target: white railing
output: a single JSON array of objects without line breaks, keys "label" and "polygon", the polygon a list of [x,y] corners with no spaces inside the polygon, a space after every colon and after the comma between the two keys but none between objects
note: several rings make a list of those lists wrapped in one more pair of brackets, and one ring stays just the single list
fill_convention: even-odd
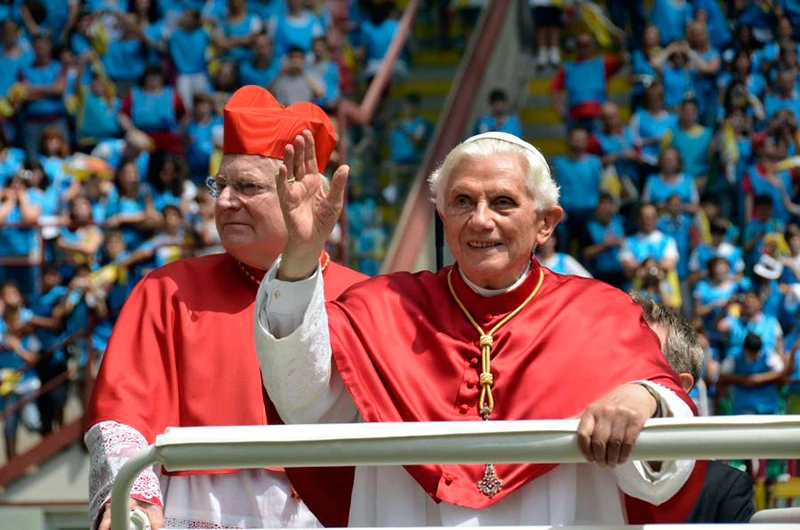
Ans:
[{"label": "white railing", "polygon": [[[577,420],[535,421],[397,423],[171,428],[157,438],[156,442],[128,461],[119,471],[112,491],[112,529],[129,529],[128,498],[133,480],[147,467],[159,463],[167,470],[211,469],[310,466],[389,465],[440,463],[581,463],[585,461],[578,449],[576,433]],[[642,460],[770,458],[781,459],[800,458],[800,416],[728,416],[686,420],[656,419],[648,421],[636,444],[632,456]],[[769,530],[777,530],[781,525],[769,525]],[[658,526],[659,530],[668,530],[671,526]],[[606,528],[637,528],[615,526]],[[749,525],[750,530],[760,525]]]}]

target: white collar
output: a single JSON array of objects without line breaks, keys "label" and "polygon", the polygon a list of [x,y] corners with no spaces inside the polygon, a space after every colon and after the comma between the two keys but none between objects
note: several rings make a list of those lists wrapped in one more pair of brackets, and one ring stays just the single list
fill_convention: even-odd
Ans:
[{"label": "white collar", "polygon": [[499,289],[488,289],[480,287],[467,278],[462,269],[459,267],[459,273],[466,284],[477,294],[483,297],[491,297],[507,293],[512,291],[522,284],[530,273],[531,267],[530,262],[527,268],[517,281],[508,287]]}]

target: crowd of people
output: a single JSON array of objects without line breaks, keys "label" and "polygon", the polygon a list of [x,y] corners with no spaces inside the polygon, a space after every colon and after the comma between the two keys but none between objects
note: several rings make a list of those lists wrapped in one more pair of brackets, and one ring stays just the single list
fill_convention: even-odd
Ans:
[{"label": "crowd of people", "polygon": [[[135,284],[150,271],[185,257],[222,252],[214,216],[214,200],[205,181],[219,169],[223,148],[222,109],[235,90],[248,84],[269,88],[282,106],[311,101],[333,116],[341,104],[353,105],[378,69],[398,26],[395,2],[352,1],[346,21],[335,19],[325,2],[310,0],[16,0],[0,2],[2,45],[0,57],[0,306],[3,317],[0,321],[0,410],[8,409],[69,368],[80,383],[88,359],[86,339],[62,343],[82,330],[92,329],[88,342],[97,356],[103,353],[116,318]],[[61,423],[67,392],[58,390],[16,409],[4,423],[6,458],[14,457],[19,421],[32,431],[47,434]],[[406,141],[420,141],[414,124]],[[342,245],[334,241],[330,249],[335,258]]]},{"label": "crowd of people", "polygon": [[[560,186],[565,217],[554,237],[538,250],[541,263],[557,272],[598,278],[627,291],[644,294],[690,318],[707,348],[703,376],[693,393],[704,414],[775,414],[800,412],[800,224],[798,160],[800,102],[798,68],[798,9],[794,2],[731,2],[654,0],[650,16],[644,16],[644,2],[611,2],[613,18],[630,38],[619,41],[621,51],[598,55],[594,37],[587,32],[574,36],[574,59],[563,61],[547,48],[543,29],[537,58],[545,65],[556,67],[550,86],[552,103],[567,127],[567,154],[552,159],[553,173]],[[519,121],[508,111],[501,90],[491,96],[493,127],[478,126],[520,135]],[[609,79],[623,71],[630,74],[630,116],[609,98]],[[547,11],[547,24],[561,27],[560,9],[548,2],[535,2],[534,15]],[[781,470],[778,465],[769,472],[774,478]]]}]

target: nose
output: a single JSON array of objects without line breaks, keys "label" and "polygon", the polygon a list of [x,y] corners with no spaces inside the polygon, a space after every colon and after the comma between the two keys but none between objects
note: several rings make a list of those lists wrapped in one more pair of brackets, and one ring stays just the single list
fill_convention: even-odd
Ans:
[{"label": "nose", "polygon": [[475,230],[488,230],[492,229],[492,213],[485,201],[480,201],[476,206],[470,218],[470,223]]},{"label": "nose", "polygon": [[237,193],[232,190],[231,186],[225,186],[219,194],[217,198],[217,204],[219,208],[226,209],[232,209],[237,208],[241,206],[241,202],[239,197]]}]

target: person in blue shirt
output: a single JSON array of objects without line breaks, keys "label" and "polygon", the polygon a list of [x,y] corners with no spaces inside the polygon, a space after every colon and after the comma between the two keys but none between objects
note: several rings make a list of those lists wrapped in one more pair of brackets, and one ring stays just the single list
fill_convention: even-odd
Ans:
[{"label": "person in blue shirt", "polygon": [[745,226],[743,237],[743,249],[745,253],[745,263],[748,269],[752,267],[757,261],[762,252],[762,244],[764,236],[773,233],[783,233],[785,229],[785,224],[781,221],[775,219],[773,213],[774,209],[772,195],[761,194],[755,197],[754,206],[754,213],[753,217]]},{"label": "person in blue shirt", "polygon": [[602,171],[602,163],[597,156],[587,154],[588,133],[585,129],[575,128],[568,133],[568,156],[556,157],[553,162],[554,177],[561,190],[561,204],[565,213],[565,221],[558,227],[562,230],[559,234],[560,252],[569,252],[574,242],[583,247],[586,223],[593,214],[599,200]]},{"label": "person in blue shirt", "polygon": [[634,112],[643,106],[646,87],[657,77],[657,73],[653,61],[661,53],[660,41],[660,37],[657,26],[649,25],[644,29],[643,42],[643,46],[639,49],[633,50],[631,56],[631,106]]},{"label": "person in blue shirt", "polygon": [[183,158],[179,156],[165,153],[157,153],[150,165],[150,169],[147,178],[150,196],[155,210],[160,211],[167,205],[175,206],[182,210],[188,210],[188,203],[184,198],[187,168]]},{"label": "person in blue shirt", "polygon": [[784,67],[777,74],[774,91],[765,97],[764,105],[767,119],[771,119],[780,109],[790,109],[796,116],[800,114],[800,99],[796,90],[797,82],[797,72],[796,67]]},{"label": "person in blue shirt", "polygon": [[661,270],[667,272],[675,270],[679,259],[678,249],[675,240],[658,230],[658,213],[656,207],[651,204],[644,203],[639,208],[638,217],[639,231],[634,235],[626,238],[620,251],[619,256],[626,278],[632,278],[640,274],[644,264],[648,259],[652,259]]},{"label": "person in blue shirt", "polygon": [[321,97],[316,99],[314,102],[328,112],[332,112],[336,110],[341,96],[339,66],[331,59],[332,51],[329,43],[326,37],[319,37],[314,39],[312,47],[313,59],[308,68],[310,74],[321,81],[325,88],[325,94]]},{"label": "person in blue shirt", "polygon": [[125,14],[113,12],[114,17],[121,30],[121,35],[115,39],[110,39],[107,48],[101,58],[102,63],[107,75],[117,86],[120,96],[124,97],[128,92],[144,74],[147,64],[147,44],[146,37],[138,26]]},{"label": "person in blue shirt", "polygon": [[0,128],[0,188],[5,187],[9,178],[22,170],[25,163],[26,157],[24,150],[14,147],[9,144],[7,135]]},{"label": "person in blue shirt", "polygon": [[743,82],[749,94],[754,96],[763,101],[768,86],[764,77],[758,70],[754,71],[753,65],[749,53],[743,50],[738,50],[731,61],[731,71],[721,74],[720,79],[720,87],[725,92],[734,80]]},{"label": "person in blue shirt", "polygon": [[716,126],[719,112],[719,96],[717,79],[722,64],[719,52],[711,46],[706,25],[700,22],[694,22],[688,26],[687,39],[690,47],[689,54],[691,67],[694,71],[693,83],[695,96],[698,102],[700,117],[700,123],[708,127]]},{"label": "person in blue shirt", "polygon": [[673,194],[665,201],[664,206],[665,213],[659,218],[658,229],[666,235],[673,238],[676,243],[679,255],[677,267],[678,276],[680,280],[686,279],[688,275],[688,264],[691,244],[690,237],[690,233],[693,222],[692,216],[685,212],[683,200],[679,194]]},{"label": "person in blue shirt", "polygon": [[161,230],[154,236],[143,243],[126,257],[125,265],[136,268],[135,279],[141,278],[158,268],[181,259],[186,254],[186,239],[184,217],[179,208],[173,205],[167,205],[161,211],[163,221]]},{"label": "person in blue shirt", "polygon": [[[394,8],[392,2],[374,3],[370,10],[370,17],[362,23],[361,28],[362,53],[366,61],[366,67],[364,73],[368,84],[378,72],[395,34],[399,28],[399,22],[392,17]],[[408,68],[405,58],[401,56],[395,62],[393,69],[393,75],[400,78],[407,76]]]},{"label": "person in blue shirt", "polygon": [[569,254],[556,251],[557,237],[553,234],[546,242],[536,249],[536,254],[538,262],[544,267],[557,274],[564,275],[570,275],[588,278],[592,278],[592,274],[577,260]]},{"label": "person in blue shirt", "polygon": [[754,38],[758,45],[762,45],[772,41],[773,37],[772,30],[774,23],[774,11],[770,9],[764,9],[762,5],[756,0],[743,0],[745,1],[734,2],[733,18],[738,21],[739,27],[750,27]]},{"label": "person in blue shirt", "polygon": [[604,168],[612,165],[620,179],[629,179],[631,183],[639,186],[639,173],[635,162],[637,157],[634,147],[630,130],[624,124],[621,118],[619,106],[612,102],[606,102],[601,109],[601,126],[590,143],[595,145],[598,150],[597,154],[601,157]]},{"label": "person in blue shirt", "polygon": [[[69,291],[57,267],[50,265],[44,267],[42,274],[42,293],[31,298],[31,309],[35,315],[36,327],[34,334],[41,344],[42,358],[36,366],[36,372],[43,386],[68,370],[64,349],[52,350],[62,338],[63,323],[61,303]],[[41,434],[45,435],[63,425],[64,407],[66,403],[69,385],[67,381],[37,398],[37,404],[41,417]]]},{"label": "person in blue shirt", "polygon": [[683,41],[677,41],[670,44],[654,61],[664,89],[664,101],[667,108],[673,112],[688,94],[693,94],[694,71],[689,66],[689,56],[690,50],[687,43]]},{"label": "person in blue shirt", "polygon": [[[34,225],[38,223],[41,207],[31,201],[27,190],[28,186],[22,174],[17,174],[11,178],[5,188],[0,189],[0,223],[20,225]],[[31,228],[13,227],[4,227],[0,232],[0,256],[31,257],[38,247],[37,231]],[[26,292],[33,292],[37,283],[38,270],[34,267],[26,266],[2,265],[0,269],[0,281],[12,279],[18,282]]]},{"label": "person in blue shirt", "polygon": [[[33,313],[23,305],[23,298],[19,287],[13,282],[4,282],[0,287],[0,300],[3,308],[0,320],[0,374],[2,374],[3,392],[0,396],[0,410],[5,409],[36,392],[41,385],[34,368],[40,357],[40,343],[30,331],[30,322],[34,317]],[[38,432],[42,426],[36,402],[32,401],[5,419],[3,428],[7,462],[16,458],[16,436],[20,420],[31,432]]]},{"label": "person in blue shirt", "polygon": [[731,385],[733,390],[733,414],[780,414],[780,405],[781,401],[778,386],[783,376],[784,368],[784,363],[780,356],[764,342],[756,332],[749,332],[744,339],[741,352],[736,354],[730,355],[722,362],[720,379],[721,383]]},{"label": "person in blue shirt", "polygon": [[685,0],[655,0],[648,19],[658,27],[661,39],[661,46],[668,46],[671,42],[683,39],[686,33],[686,26],[691,21],[693,13],[691,4]]},{"label": "person in blue shirt", "polygon": [[754,199],[759,195],[770,195],[773,200],[774,217],[779,221],[788,222],[791,216],[783,201],[783,190],[791,190],[793,186],[790,172],[786,170],[777,170],[774,164],[786,157],[786,145],[785,140],[768,135],[759,142],[761,143],[756,150],[757,156],[755,163],[750,165],[743,178],[741,188],[745,198],[745,218],[749,220],[752,216]]},{"label": "person in blue shirt", "polygon": [[629,125],[634,143],[641,148],[640,157],[641,163],[650,169],[656,169],[664,135],[676,125],[678,118],[665,109],[663,86],[659,82],[655,82],[647,88],[645,95],[645,106],[634,114]]},{"label": "person in blue shirt", "polygon": [[190,9],[184,12],[180,20],[180,26],[167,38],[167,50],[177,73],[176,88],[187,110],[191,110],[194,94],[207,92],[211,89],[207,69],[208,62],[206,54],[212,38],[209,33],[202,25],[202,19],[199,11]]},{"label": "person in blue shirt", "polygon": [[682,101],[679,112],[677,125],[668,132],[664,139],[664,145],[673,147],[680,156],[683,173],[693,180],[698,189],[704,189],[709,171],[709,161],[713,154],[712,147],[713,133],[711,129],[698,124],[698,108],[696,100],[688,98]]},{"label": "person in blue shirt", "polygon": [[64,260],[65,264],[62,268],[62,273],[66,276],[71,276],[74,272],[74,264],[89,264],[92,268],[96,266],[99,251],[103,238],[102,232],[98,226],[94,224],[92,217],[92,206],[90,200],[79,194],[70,201],[69,210],[69,224],[61,228],[60,236],[56,243],[60,255]]},{"label": "person in blue shirt", "polygon": [[625,279],[619,257],[620,248],[624,242],[625,234],[624,219],[617,214],[617,208],[614,199],[609,193],[604,191],[600,194],[594,214],[587,224],[587,245],[583,250],[583,257],[590,271],[595,278],[620,288],[624,285]]},{"label": "person in blue shirt", "polygon": [[39,34],[33,41],[35,57],[31,65],[20,68],[19,73],[19,78],[24,87],[23,108],[21,116],[22,121],[22,143],[29,157],[35,156],[40,140],[41,133],[45,127],[58,127],[64,134],[64,138],[69,138],[66,116],[66,109],[62,98],[66,87],[66,71],[59,62],[52,59],[53,46],[50,38]]},{"label": "person in blue shirt", "polygon": [[728,20],[725,15],[718,0],[693,0],[693,8],[695,20],[707,25],[710,39],[712,46],[718,50],[725,49],[730,43],[732,37]]},{"label": "person in blue shirt", "polygon": [[2,22],[2,51],[0,51],[0,95],[7,95],[11,86],[17,83],[20,69],[24,66],[29,66],[33,61],[33,54],[31,50],[24,48],[21,44],[18,25],[12,20],[6,20]]},{"label": "person in blue shirt", "polygon": [[696,283],[692,295],[694,302],[694,314],[702,320],[703,327],[706,331],[709,341],[718,348],[723,346],[724,335],[716,330],[716,322],[723,317],[730,304],[734,303],[740,291],[740,283],[732,277],[729,262],[724,258],[716,256],[708,260],[706,267],[707,273],[706,278],[702,279]]},{"label": "person in blue shirt", "polygon": [[[239,77],[242,85],[255,85],[267,88],[274,80],[280,71],[281,61],[281,57],[274,57],[272,41],[267,35],[261,34],[255,38],[252,47],[252,56],[250,60],[240,63],[240,68]],[[338,78],[336,87],[338,90]]]},{"label": "person in blue shirt", "polygon": [[643,190],[641,200],[646,203],[652,203],[663,209],[666,202],[672,195],[678,195],[682,199],[684,208],[687,212],[696,212],[699,202],[699,197],[694,180],[682,172],[680,156],[675,148],[669,147],[662,151],[659,157],[659,173],[648,177]]},{"label": "person in blue shirt", "polygon": [[275,58],[279,60],[293,47],[298,47],[307,53],[311,52],[313,39],[325,35],[325,27],[313,13],[303,8],[302,0],[286,0],[285,5],[285,12],[274,15],[269,22],[269,33],[274,37]]},{"label": "person in blue shirt", "polygon": [[215,42],[223,52],[223,58],[238,62],[247,61],[250,57],[250,48],[256,36],[263,31],[264,26],[262,20],[257,16],[248,12],[246,0],[228,0],[226,13],[219,25],[219,32],[214,36]]},{"label": "person in blue shirt", "polygon": [[505,132],[516,136],[522,138],[523,132],[519,118],[509,112],[508,96],[504,90],[498,88],[491,91],[488,100],[490,113],[479,117],[474,130],[475,135],[491,131]]},{"label": "person in blue shirt", "polygon": [[779,356],[783,356],[783,331],[776,317],[766,314],[763,310],[764,305],[761,296],[757,290],[747,289],[742,296],[739,310],[741,314],[737,316],[735,312],[729,310],[728,315],[717,323],[717,330],[727,336],[727,356],[732,356],[741,353],[745,337],[750,333],[755,333],[762,339],[765,348],[776,352]]},{"label": "person in blue shirt", "polygon": [[98,72],[92,70],[88,87],[80,86],[79,93],[81,101],[77,113],[77,132],[79,149],[83,152],[89,152],[101,142],[109,139],[118,138],[122,135],[122,130],[117,120],[117,116],[121,109],[121,100],[113,92],[112,86],[104,80]]},{"label": "person in blue shirt", "polygon": [[215,106],[213,98],[206,94],[195,94],[194,99],[194,107],[192,119],[187,126],[185,130],[186,160],[189,168],[190,179],[198,186],[202,185],[209,174],[211,156],[214,151],[213,137],[214,131],[222,128],[222,120],[215,112]]},{"label": "person in blue shirt", "polygon": [[121,230],[125,238],[126,245],[130,247],[138,246],[144,239],[142,229],[146,228],[154,212],[152,198],[147,191],[146,187],[141,182],[136,164],[132,162],[125,162],[116,173],[114,191],[110,194],[107,206],[105,224],[106,228],[112,228]]},{"label": "person in blue shirt", "polygon": [[116,171],[120,168],[123,162],[131,160],[135,162],[140,175],[146,175],[148,172],[150,157],[150,153],[154,150],[154,145],[152,139],[144,133],[135,129],[125,134],[124,138],[120,139],[102,141],[91,151],[91,156],[99,158],[105,161]]},{"label": "person in blue shirt", "polygon": [[707,264],[710,259],[714,257],[720,257],[728,261],[732,274],[737,278],[741,278],[744,272],[745,267],[742,248],[734,245],[726,241],[726,237],[728,229],[727,225],[719,220],[714,220],[711,224],[710,228],[712,241],[710,245],[704,244],[700,244],[693,250],[689,259],[688,266],[691,273],[691,282],[694,283],[706,275],[707,269]]},{"label": "person in blue shirt", "polygon": [[419,114],[421,99],[417,93],[409,93],[404,98],[399,119],[390,132],[390,154],[392,162],[396,165],[407,165],[416,166],[420,162],[427,138],[432,131],[433,125],[425,118]]}]

